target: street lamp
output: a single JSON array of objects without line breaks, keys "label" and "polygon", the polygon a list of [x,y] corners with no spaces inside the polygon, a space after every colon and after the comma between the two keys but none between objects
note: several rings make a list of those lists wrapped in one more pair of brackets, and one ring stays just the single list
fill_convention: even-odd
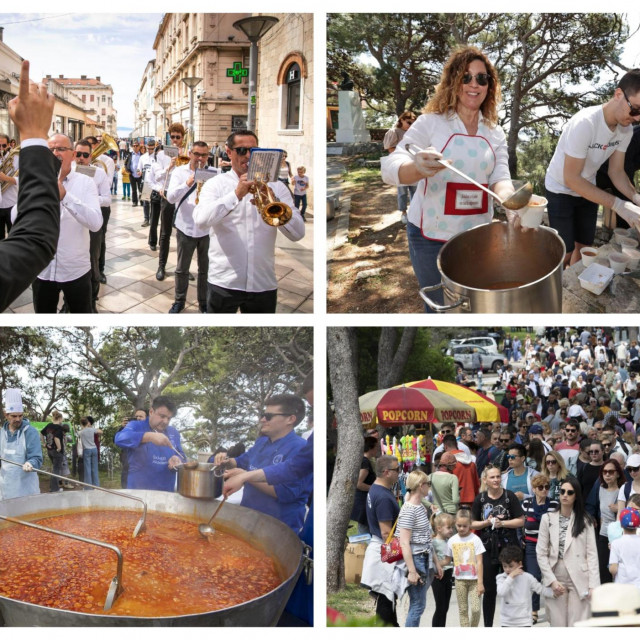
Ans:
[{"label": "street lamp", "polygon": [[157,117],[160,112],[160,110],[155,110],[152,112],[154,116],[154,136],[157,136]]},{"label": "street lamp", "polygon": [[[147,117],[146,118],[146,128],[147,136],[150,137],[150,135],[149,128],[150,130],[149,124],[151,120],[151,117],[149,116]],[[155,136],[154,137],[155,139]]]},{"label": "street lamp", "polygon": [[172,103],[170,102],[163,102],[159,103],[159,105],[163,110],[163,127],[165,123],[168,123],[167,116],[167,111],[169,107],[170,107]]},{"label": "street lamp", "polygon": [[233,27],[238,30],[242,31],[250,42],[249,82],[248,109],[248,118],[247,129],[253,131],[256,123],[256,114],[257,96],[256,92],[258,60],[258,49],[257,42],[279,21],[277,18],[269,16],[254,16],[239,20],[233,23]]},{"label": "street lamp", "polygon": [[192,134],[192,141],[195,140],[195,131],[193,123],[194,113],[194,106],[193,95],[195,87],[203,80],[199,77],[186,77],[182,78],[182,82],[189,88],[190,92],[190,107],[189,126],[191,130]]}]

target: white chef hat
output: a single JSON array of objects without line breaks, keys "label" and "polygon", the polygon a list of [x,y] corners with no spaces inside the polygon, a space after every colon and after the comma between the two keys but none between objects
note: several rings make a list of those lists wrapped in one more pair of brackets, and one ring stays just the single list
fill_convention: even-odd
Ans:
[{"label": "white chef hat", "polygon": [[6,389],[5,394],[5,413],[9,414],[12,413],[23,413],[23,408],[21,390],[19,389],[12,388],[10,389]]}]

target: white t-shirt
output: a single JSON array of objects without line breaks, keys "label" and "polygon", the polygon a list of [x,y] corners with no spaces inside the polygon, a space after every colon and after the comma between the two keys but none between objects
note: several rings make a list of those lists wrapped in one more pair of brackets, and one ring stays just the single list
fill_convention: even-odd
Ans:
[{"label": "white t-shirt", "polygon": [[640,589],[640,538],[636,535],[625,535],[613,541],[611,544],[609,564],[618,564],[618,571],[615,580],[616,583],[629,584],[633,584]]},{"label": "white t-shirt", "polygon": [[632,136],[633,130],[631,125],[624,127],[619,125],[612,131],[606,123],[602,105],[596,105],[582,110],[575,114],[565,126],[546,174],[545,183],[546,188],[551,192],[578,196],[575,192],[564,185],[564,164],[566,155],[586,160],[582,171],[581,176],[595,185],[597,169],[616,151],[625,153]]},{"label": "white t-shirt", "polygon": [[479,537],[474,534],[470,534],[463,538],[459,534],[455,534],[448,540],[447,547],[447,555],[453,559],[454,570],[453,574],[456,580],[477,580],[478,576],[477,571],[477,556],[485,552],[485,548]]}]

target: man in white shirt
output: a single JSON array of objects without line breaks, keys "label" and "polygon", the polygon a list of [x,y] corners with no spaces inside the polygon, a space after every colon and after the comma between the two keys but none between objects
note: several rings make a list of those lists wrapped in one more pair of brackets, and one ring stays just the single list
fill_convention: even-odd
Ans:
[{"label": "man in white shirt", "polygon": [[[107,283],[103,273],[104,262],[101,269],[100,261],[101,255],[104,260],[104,248],[106,229],[110,215],[111,194],[110,189],[111,185],[108,175],[101,166],[95,165],[96,170],[93,179],[97,187],[99,202],[103,223],[101,229],[96,232],[90,232],[90,251],[93,313],[97,313],[96,305],[99,294],[101,281]],[[89,139],[83,139],[75,144],[75,160],[76,166],[90,166],[92,147]]]},{"label": "man in white shirt", "polygon": [[[640,119],[640,69],[633,69],[624,75],[618,84],[611,99],[606,104],[589,107],[575,114],[565,126],[546,174],[545,182],[550,226],[557,229],[566,246],[566,264],[573,264],[581,259],[580,248],[593,244],[597,220],[598,205],[612,209],[632,227],[640,222],[640,197],[624,170],[625,153],[633,134],[632,124]],[[596,175],[598,168],[609,158],[609,176],[614,185],[630,202],[622,200],[596,186]]]},{"label": "man in white shirt", "polygon": [[194,210],[193,219],[198,226],[209,229],[210,239],[207,313],[236,313],[239,308],[244,313],[275,313],[277,304],[277,281],[275,271],[275,246],[277,234],[281,233],[294,242],[304,238],[305,229],[304,221],[294,205],[290,191],[285,185],[277,181],[268,183],[277,201],[283,202],[292,208],[292,217],[286,225],[275,227],[264,222],[254,203],[251,191],[254,183],[246,179],[251,149],[258,146],[257,136],[251,131],[244,130],[231,134],[226,143],[226,151],[231,161],[231,170],[206,182],[201,192],[199,203]]},{"label": "man in white shirt", "polygon": [[[18,189],[16,172],[19,170],[19,153],[14,153],[11,160],[8,170],[11,175],[0,171],[0,239],[3,239],[9,232],[11,228],[11,209],[17,203],[18,193]],[[10,151],[10,139],[8,135],[0,133],[0,165],[6,160]]]},{"label": "man in white shirt", "polygon": [[65,299],[71,313],[92,313],[92,301],[90,251],[90,231],[98,232],[102,224],[102,215],[100,210],[97,187],[92,179],[71,170],[71,165],[74,155],[73,143],[67,135],[57,134],[49,138],[48,147],[61,162],[61,167],[58,179],[60,195],[60,231],[56,253],[52,261],[37,277],[32,286],[35,313],[56,313],[60,291],[64,293]]},{"label": "man in white shirt", "polygon": [[175,221],[177,244],[177,264],[175,274],[175,292],[174,303],[168,313],[179,313],[185,308],[189,279],[189,267],[195,250],[197,252],[198,267],[197,286],[197,294],[200,313],[206,313],[207,303],[208,254],[210,241],[208,229],[198,228],[193,219],[193,210],[199,194],[194,175],[196,169],[205,166],[209,151],[208,145],[202,141],[196,141],[189,153],[190,163],[173,169],[167,193],[167,202],[177,206]]},{"label": "man in white shirt", "polygon": [[158,156],[161,152],[156,149],[156,141],[152,139],[147,142],[147,152],[140,157],[139,165],[143,173],[143,191],[144,185],[149,184],[151,188],[151,195],[149,201],[143,201],[144,215],[145,221],[149,220],[149,225],[144,224],[141,226],[149,226],[149,247],[152,251],[156,251],[158,240],[157,230],[159,220],[161,200],[160,192],[162,188],[162,184],[155,175],[153,170],[154,166],[158,161]]}]

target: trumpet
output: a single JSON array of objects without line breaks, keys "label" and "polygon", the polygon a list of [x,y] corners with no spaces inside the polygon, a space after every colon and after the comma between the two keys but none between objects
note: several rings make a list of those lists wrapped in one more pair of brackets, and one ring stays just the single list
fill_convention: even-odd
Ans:
[{"label": "trumpet", "polygon": [[[0,164],[0,172],[1,172],[10,177],[17,177],[19,174],[19,169],[14,169],[13,157],[18,153],[21,147],[17,146],[9,151],[8,152]],[[0,193],[3,193],[8,187],[12,186],[10,182],[3,182],[0,188]]]},{"label": "trumpet", "polygon": [[292,209],[285,203],[276,201],[274,193],[265,181],[256,181],[254,185],[251,187],[251,191],[254,195],[254,202],[264,222],[272,226],[281,226],[286,224],[292,217]]}]

